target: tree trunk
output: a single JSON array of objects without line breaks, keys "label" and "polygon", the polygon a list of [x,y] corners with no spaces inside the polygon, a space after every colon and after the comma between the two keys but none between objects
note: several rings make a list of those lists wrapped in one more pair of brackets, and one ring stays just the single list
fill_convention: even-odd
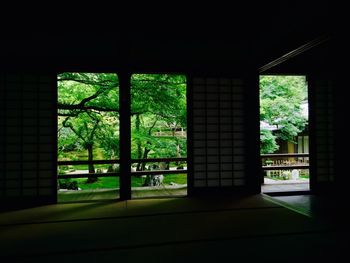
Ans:
[{"label": "tree trunk", "polygon": [[[176,141],[176,153],[178,158],[181,158],[181,152],[179,140],[177,137],[175,137]],[[178,165],[182,162],[180,162],[176,161],[175,164]]]},{"label": "tree trunk", "polygon": [[[148,153],[151,151],[149,149],[145,148],[144,150],[143,159],[147,159],[148,155]],[[142,166],[142,170],[145,170],[145,167],[146,163],[142,163],[141,168]]]},{"label": "tree trunk", "polygon": [[[88,158],[89,164],[88,166],[89,174],[94,173],[95,173],[94,165],[91,163],[93,160],[93,146],[92,144],[88,144],[87,148],[88,152]],[[96,182],[98,178],[97,179],[96,175],[92,175],[88,177],[87,181],[88,183],[92,183]]]},{"label": "tree trunk", "polygon": [[[140,159],[142,158],[142,150],[140,138],[139,140],[138,138],[136,142],[137,146],[137,158]],[[140,115],[138,114],[134,117],[136,117],[135,121],[135,125],[136,131],[139,131],[140,129],[140,122],[141,124]],[[140,171],[142,168],[142,163],[138,163],[136,169],[138,171]]]}]

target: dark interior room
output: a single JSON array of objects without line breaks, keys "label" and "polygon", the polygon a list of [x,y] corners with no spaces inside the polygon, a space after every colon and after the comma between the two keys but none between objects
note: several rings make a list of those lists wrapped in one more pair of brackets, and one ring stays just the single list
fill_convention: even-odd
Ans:
[{"label": "dark interior room", "polygon": [[[349,247],[347,212],[349,178],[346,152],[350,147],[347,135],[348,90],[345,69],[348,47],[340,27],[333,23],[331,7],[323,2],[298,3],[288,1],[284,3],[251,5],[235,4],[220,15],[215,8],[210,12],[188,18],[177,14],[178,21],[164,11],[159,18],[145,16],[137,21],[108,22],[108,27],[93,21],[79,25],[66,21],[66,25],[45,29],[44,22],[23,25],[20,31],[8,27],[0,39],[0,261],[5,262],[181,262],[213,261],[262,262],[319,262],[323,260],[341,262]],[[59,201],[58,166],[66,163],[58,161],[58,75],[66,73],[113,73],[119,77],[119,150],[118,165],[119,195],[113,199],[66,202]],[[187,93],[187,154],[182,160],[186,161],[187,194],[177,197],[172,196],[133,198],[133,171],[131,115],[133,74],[180,74],[186,77]],[[309,107],[309,152],[310,190],[267,194],[261,191],[263,173],[260,154],[259,99],[259,79],[260,75],[303,75],[307,79]]]}]

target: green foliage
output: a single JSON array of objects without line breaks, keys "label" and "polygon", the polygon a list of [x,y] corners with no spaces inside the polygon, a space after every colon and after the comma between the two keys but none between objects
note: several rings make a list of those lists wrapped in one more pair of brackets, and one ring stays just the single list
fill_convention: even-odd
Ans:
[{"label": "green foliage", "polygon": [[[98,181],[93,183],[87,183],[87,178],[78,178],[73,181],[70,179],[59,179],[60,187],[62,189],[73,189],[71,188],[66,188],[68,183],[72,185],[67,187],[76,187],[75,191],[78,187],[83,190],[100,189],[108,189],[108,188],[112,189],[120,187],[120,181],[118,177],[100,177]],[[187,184],[187,174],[168,174],[164,176],[163,185],[171,185],[175,184],[179,185],[183,184]],[[131,182],[132,187],[142,187],[145,181],[145,178],[133,176],[132,175]]]},{"label": "green foliage", "polygon": [[[116,74],[79,73],[63,73],[58,75],[58,142],[59,158],[75,159],[79,156],[68,155],[71,153],[85,150],[95,155],[96,148],[102,150],[105,159],[114,159],[119,157],[119,82]],[[186,130],[186,77],[179,75],[157,74],[134,74],[132,78],[131,100],[132,158],[169,157],[179,157],[187,155],[186,138],[176,135],[176,130],[181,129]],[[164,131],[166,135],[158,136],[158,131]]]},{"label": "green foliage", "polygon": [[[157,74],[133,74],[131,83],[132,85],[131,93],[132,103],[131,107],[132,119],[132,158],[161,157],[178,157],[187,155],[186,138],[181,138],[175,135],[175,131],[179,128],[186,129],[186,80],[184,76],[179,75]],[[158,136],[157,134],[162,131],[168,131],[167,135]]]},{"label": "green foliage", "polygon": [[118,93],[119,85],[118,78],[116,74],[103,73],[62,73],[58,75],[58,103],[68,105],[77,104],[81,102],[85,99],[90,97],[96,94],[97,96],[86,102],[85,106],[104,106],[104,108],[115,108],[119,109],[119,91]]},{"label": "green foliage", "polygon": [[59,131],[58,132],[58,139],[59,137],[58,144],[58,148],[59,152],[70,152],[78,149],[80,145],[78,141],[77,140],[77,136],[68,128],[62,127],[62,122],[58,124],[60,127]]},{"label": "green foliage", "polygon": [[78,150],[84,149],[93,152],[94,147],[102,148],[107,159],[119,156],[119,82],[116,74],[73,73],[63,73],[58,75],[58,113],[59,117],[58,122],[59,129],[58,134],[58,148],[60,157],[60,152]]},{"label": "green foliage", "polygon": [[187,174],[169,174],[164,176],[163,184],[168,185],[176,184],[179,185],[183,185],[187,184]]},{"label": "green foliage", "polygon": [[291,171],[286,170],[288,171],[279,172],[269,173],[271,174],[266,177],[273,179],[274,180],[290,180],[291,178]]},{"label": "green foliage", "polygon": [[156,74],[135,74],[132,76],[131,85],[132,85],[131,94],[132,103],[131,108],[132,115],[137,114],[144,114],[146,113],[155,115],[169,124],[179,123],[182,127],[186,127],[186,78],[182,75]]},{"label": "green foliage", "polygon": [[261,145],[260,150],[261,154],[263,154],[272,153],[279,149],[279,147],[277,143],[276,142],[276,136],[273,135],[271,131],[263,129],[261,129],[260,132],[260,137]]},{"label": "green foliage", "polygon": [[278,129],[273,136],[271,132],[265,131],[261,131],[261,153],[272,153],[279,148],[275,147],[277,138],[294,143],[295,136],[302,131],[303,131],[307,123],[307,119],[302,114],[301,103],[307,100],[307,86],[305,77],[301,76],[260,76],[260,120],[272,125],[276,125]]},{"label": "green foliage", "polygon": [[76,180],[72,181],[71,179],[59,179],[59,188],[61,189],[78,190],[78,182]]}]

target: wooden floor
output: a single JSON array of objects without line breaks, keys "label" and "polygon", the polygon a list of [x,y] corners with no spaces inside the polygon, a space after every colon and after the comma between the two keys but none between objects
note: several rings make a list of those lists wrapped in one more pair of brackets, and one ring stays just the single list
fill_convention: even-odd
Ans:
[{"label": "wooden floor", "polygon": [[340,230],[333,226],[286,208],[263,195],[255,195],[246,197],[184,198],[144,199],[127,201],[93,202],[51,205],[3,213],[0,214],[0,262],[143,262],[251,262],[255,260],[259,262],[296,262],[326,259],[336,262],[344,248],[344,244],[338,244]]},{"label": "wooden floor", "polygon": [[265,177],[264,180],[264,184],[262,184],[261,188],[261,192],[264,193],[287,192],[303,191],[302,192],[310,191],[310,187],[309,180],[273,180]]},{"label": "wooden floor", "polygon": [[292,183],[288,184],[265,184],[261,186],[261,189],[262,193],[263,193],[285,192],[302,191],[309,191],[310,189],[310,187],[308,183],[299,184],[301,183],[295,184]]}]

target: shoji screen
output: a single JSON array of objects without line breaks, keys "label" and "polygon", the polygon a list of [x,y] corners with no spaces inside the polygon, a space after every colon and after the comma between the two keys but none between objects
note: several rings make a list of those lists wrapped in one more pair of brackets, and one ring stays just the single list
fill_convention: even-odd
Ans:
[{"label": "shoji screen", "polygon": [[246,154],[245,147],[244,114],[243,104],[244,104],[244,82],[242,79],[228,78],[193,78],[191,85],[191,112],[190,116],[192,123],[191,141],[192,149],[192,158],[193,188],[234,187],[241,187],[247,184],[245,169],[245,164]]},{"label": "shoji screen", "polygon": [[56,168],[55,164],[56,156],[56,113],[56,75],[3,74],[1,77],[1,95],[0,99],[1,115],[2,124],[5,126],[0,129],[1,134],[0,183],[0,187],[1,199],[33,200],[38,199],[49,200],[54,200],[56,195],[55,186],[55,180]]},{"label": "shoji screen", "polygon": [[4,79],[5,81],[4,75],[0,74],[0,198],[4,196],[5,194],[5,188],[4,190],[5,184],[5,155],[6,157],[5,150],[5,128],[6,114],[5,109],[6,111],[5,102],[5,86]]},{"label": "shoji screen", "polygon": [[310,164],[312,165],[314,182],[311,186],[320,186],[325,183],[333,182],[335,173],[334,164],[335,159],[334,150],[335,143],[334,142],[334,98],[332,82],[328,80],[315,79],[309,78],[309,85],[311,88],[310,100],[311,104],[310,115],[310,122],[312,129],[310,139],[311,149]]}]

